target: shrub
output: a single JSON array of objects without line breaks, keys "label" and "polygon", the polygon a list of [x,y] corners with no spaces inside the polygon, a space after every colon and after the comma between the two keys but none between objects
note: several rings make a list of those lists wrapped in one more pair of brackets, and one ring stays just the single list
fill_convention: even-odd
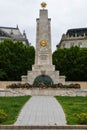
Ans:
[{"label": "shrub", "polygon": [[75,88],[80,89],[81,88],[80,84],[76,83],[78,84],[75,84]]},{"label": "shrub", "polygon": [[32,85],[28,83],[23,84],[19,83],[20,84],[15,84],[15,83],[8,86],[6,87],[9,88],[13,89],[18,88],[27,88],[28,89],[33,87],[40,88],[50,88],[48,87],[55,88],[76,88],[77,89],[81,88],[80,84],[75,84],[63,85],[62,83],[54,84],[51,85],[47,83],[40,82],[36,82]]},{"label": "shrub", "polygon": [[71,88],[80,89],[81,88],[80,84],[70,84],[68,85],[63,85],[62,88]]},{"label": "shrub", "polygon": [[38,82],[32,85],[36,88],[48,88],[50,86],[46,86],[48,85],[42,82]]},{"label": "shrub", "polygon": [[23,86],[23,88],[28,88],[26,89],[32,88],[32,85],[28,84],[30,83],[25,83]]},{"label": "shrub", "polygon": [[75,88],[75,84],[70,84],[66,86],[69,88]]},{"label": "shrub", "polygon": [[8,119],[8,115],[4,110],[0,109],[0,123],[1,123],[7,120]]},{"label": "shrub", "polygon": [[14,84],[16,83],[9,85],[8,84],[7,88],[15,89],[16,88],[20,88],[20,85],[18,84]]},{"label": "shrub", "polygon": [[22,83],[17,84],[13,83],[15,84],[12,84],[6,87],[9,88],[13,89],[20,88],[28,88],[26,89],[32,88],[32,84],[31,86],[29,83],[21,84]]},{"label": "shrub", "polygon": [[63,84],[62,83],[58,83],[58,86],[59,88],[63,88]]},{"label": "shrub", "polygon": [[77,119],[78,120],[78,124],[87,124],[87,114],[85,113],[81,113],[79,114],[75,114],[75,116]]},{"label": "shrub", "polygon": [[50,87],[54,88],[58,88],[58,84],[54,84]]}]

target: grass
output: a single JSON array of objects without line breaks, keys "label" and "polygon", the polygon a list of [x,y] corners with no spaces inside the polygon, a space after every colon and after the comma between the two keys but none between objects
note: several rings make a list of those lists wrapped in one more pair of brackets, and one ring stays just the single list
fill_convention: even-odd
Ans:
[{"label": "grass", "polygon": [[87,115],[87,97],[69,97],[65,96],[65,97],[56,96],[56,98],[60,103],[62,106],[66,116],[67,124],[74,125],[78,124],[78,121],[76,117],[75,118],[75,113],[78,114],[82,113],[86,113]]},{"label": "grass", "polygon": [[19,97],[0,97],[0,109],[2,109],[8,114],[8,118],[7,121],[6,121],[1,124],[13,124],[16,120],[21,109],[25,103],[25,102],[29,100],[30,96],[23,96]]}]

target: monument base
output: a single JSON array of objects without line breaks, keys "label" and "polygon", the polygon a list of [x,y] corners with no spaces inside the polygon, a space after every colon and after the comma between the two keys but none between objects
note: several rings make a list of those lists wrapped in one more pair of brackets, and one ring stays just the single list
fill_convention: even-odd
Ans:
[{"label": "monument base", "polygon": [[54,84],[56,84],[60,83],[65,84],[65,76],[61,76],[59,75],[59,71],[28,71],[28,72],[27,76],[22,76],[22,81],[30,84],[33,84],[35,79],[37,79],[35,78],[41,75],[46,75],[50,77],[53,81]]}]

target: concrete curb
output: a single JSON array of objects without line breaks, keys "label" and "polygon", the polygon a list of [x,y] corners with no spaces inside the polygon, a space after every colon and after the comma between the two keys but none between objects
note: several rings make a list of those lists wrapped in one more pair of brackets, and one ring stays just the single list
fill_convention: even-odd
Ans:
[{"label": "concrete curb", "polygon": [[58,126],[21,126],[7,125],[0,125],[0,130],[8,130],[6,129],[11,130],[21,130],[25,129],[23,130],[32,129],[30,130],[35,129],[56,129],[59,130],[57,129],[61,130],[63,129],[70,130],[76,130],[74,129],[80,130],[84,130],[82,129],[87,130],[87,125],[72,125]]}]

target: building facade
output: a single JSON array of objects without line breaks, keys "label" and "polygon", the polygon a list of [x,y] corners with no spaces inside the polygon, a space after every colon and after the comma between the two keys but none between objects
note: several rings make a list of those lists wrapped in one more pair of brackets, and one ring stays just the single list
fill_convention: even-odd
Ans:
[{"label": "building facade", "polygon": [[0,27],[0,41],[2,41],[6,39],[10,39],[14,41],[20,41],[24,43],[22,44],[29,45],[29,43],[25,32],[24,30],[23,34],[21,33],[18,27],[18,25],[16,28],[10,27]]},{"label": "building facade", "polygon": [[76,29],[69,29],[66,34],[63,34],[61,39],[58,45],[57,44],[57,48],[69,48],[73,46],[77,46],[81,48],[86,48],[87,46],[87,28],[78,28]]}]

